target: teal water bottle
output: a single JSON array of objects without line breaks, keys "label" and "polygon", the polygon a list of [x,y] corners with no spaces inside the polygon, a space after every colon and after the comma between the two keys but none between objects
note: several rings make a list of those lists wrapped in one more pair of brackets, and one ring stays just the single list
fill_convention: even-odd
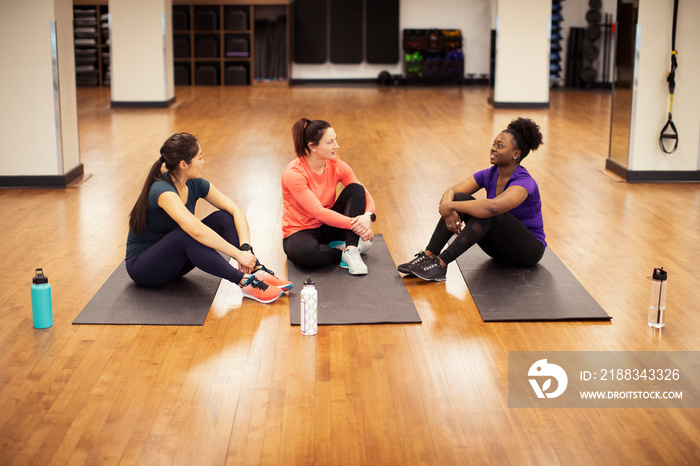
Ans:
[{"label": "teal water bottle", "polygon": [[53,325],[52,310],[51,287],[41,268],[35,269],[35,275],[31,289],[32,312],[33,320],[33,327],[40,329],[48,328]]}]

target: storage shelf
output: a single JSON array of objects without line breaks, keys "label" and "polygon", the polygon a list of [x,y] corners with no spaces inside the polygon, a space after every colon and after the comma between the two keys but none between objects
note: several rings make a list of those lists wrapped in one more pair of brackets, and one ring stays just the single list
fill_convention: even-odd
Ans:
[{"label": "storage shelf", "polygon": [[[172,0],[172,26],[173,58],[175,85],[196,85],[207,82],[201,85],[241,85],[240,68],[230,69],[227,76],[227,67],[238,66],[245,67],[245,83],[263,86],[287,85],[289,65],[290,0]],[[76,82],[78,86],[106,86],[110,84],[110,63],[109,30],[102,25],[108,22],[100,18],[108,12],[107,0],[73,0],[74,9],[84,21],[74,22],[76,63]],[[284,32],[270,39],[262,33],[271,23],[280,26]],[[198,65],[214,66],[214,70],[217,74],[215,79],[209,79],[212,68],[200,69],[198,78]],[[214,40],[197,48],[197,39]],[[80,27],[95,28],[95,31],[79,30]],[[78,39],[94,39],[94,44]],[[260,28],[256,31],[256,22],[260,20]],[[242,54],[228,57],[227,53]],[[264,45],[256,49],[258,41]],[[94,10],[89,15],[86,10]]]},{"label": "storage shelf", "polygon": [[[288,80],[289,56],[289,0],[243,2],[234,0],[199,1],[195,0],[183,1],[173,0],[173,32],[175,76],[175,85],[266,85],[273,82],[286,84]],[[257,83],[266,66],[269,56],[264,49],[256,49],[256,29],[255,22],[260,18],[272,22],[277,21],[281,22],[285,32],[282,36],[283,44],[272,44],[282,46],[285,52],[280,55],[276,46],[274,50],[278,53],[274,58],[282,63],[272,67],[274,72],[282,74],[264,82]],[[201,69],[201,65],[216,65],[216,80],[210,76],[213,72],[212,68]],[[206,45],[197,41],[215,39]]]},{"label": "storage shelf", "polygon": [[76,82],[77,87],[88,87],[109,86],[111,81],[109,38],[110,38],[107,15],[109,10],[105,2],[101,3],[97,1],[93,3],[83,2],[74,2],[73,13],[73,24]]}]

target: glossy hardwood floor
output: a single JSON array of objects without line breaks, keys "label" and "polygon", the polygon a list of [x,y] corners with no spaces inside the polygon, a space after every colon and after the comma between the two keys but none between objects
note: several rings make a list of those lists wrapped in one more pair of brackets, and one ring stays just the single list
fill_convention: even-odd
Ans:
[{"label": "glossy hardwood floor", "polygon": [[[516,350],[596,351],[611,350],[700,350],[700,291],[700,187],[696,184],[626,184],[604,170],[609,141],[610,95],[567,91],[552,92],[550,110],[493,110],[484,88],[377,88],[373,87],[177,88],[177,102],[168,109],[109,109],[109,89],[78,89],[81,158],[90,177],[76,188],[61,190],[0,190],[3,226],[0,230],[0,464],[350,464],[695,464],[700,456],[700,409],[512,409],[508,407],[508,352]],[[301,116],[330,120],[338,134],[342,155],[376,199],[378,215],[375,232],[382,233],[396,263],[403,262],[425,246],[437,218],[437,202],[444,189],[487,165],[492,138],[518,115],[533,118],[542,126],[546,144],[523,163],[540,183],[548,244],[613,319],[611,323],[483,323],[459,271],[451,265],[446,283],[433,284],[407,279],[405,284],[424,322],[420,325],[320,326],[317,337],[304,337],[290,323],[287,297],[267,306],[247,301],[235,308],[217,296],[203,327],[77,326],[70,324],[124,257],[128,213],[163,140],[175,131],[189,131],[200,138],[206,158],[204,176],[246,209],[259,257],[272,269],[284,273],[287,263],[281,247],[281,170],[293,158],[290,128]],[[34,267],[43,267],[52,283],[55,325],[47,330],[32,329],[30,287]],[[669,270],[668,324],[661,332],[647,329],[648,274],[659,265]]]}]

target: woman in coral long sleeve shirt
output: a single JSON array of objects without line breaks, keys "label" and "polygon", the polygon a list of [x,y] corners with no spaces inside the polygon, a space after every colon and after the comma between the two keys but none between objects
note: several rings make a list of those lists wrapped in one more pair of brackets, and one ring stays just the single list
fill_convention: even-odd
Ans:
[{"label": "woman in coral long sleeve shirt", "polygon": [[[283,248],[289,259],[307,268],[320,268],[340,261],[340,266],[349,270],[350,274],[359,275],[367,274],[368,270],[360,255],[370,248],[373,235],[371,224],[376,218],[374,201],[369,193],[361,184],[348,164],[336,156],[339,148],[335,131],[327,121],[302,118],[295,123],[292,129],[296,158],[287,165],[282,175],[283,211],[282,225],[283,233]],[[339,182],[344,188],[336,199],[336,189]]]}]

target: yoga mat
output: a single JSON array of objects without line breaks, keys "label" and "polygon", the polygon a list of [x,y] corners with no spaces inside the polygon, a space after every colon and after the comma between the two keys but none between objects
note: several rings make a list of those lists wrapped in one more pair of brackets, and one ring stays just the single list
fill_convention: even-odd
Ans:
[{"label": "yoga mat", "polygon": [[295,63],[310,64],[320,64],[327,62],[328,4],[327,0],[294,0],[293,5],[293,58]]},{"label": "yoga mat", "polygon": [[610,320],[611,318],[597,303],[571,273],[550,248],[546,248],[543,258],[535,267],[513,267],[493,260],[477,246],[466,251],[456,261],[482,317],[485,322],[510,321],[554,321],[577,320]]},{"label": "yoga mat", "polygon": [[345,64],[358,64],[362,62],[363,58],[363,0],[330,0],[330,60],[332,63]]},{"label": "yoga mat", "polygon": [[195,268],[184,277],[160,287],[142,287],[135,284],[129,277],[126,271],[125,262],[122,262],[107,280],[73,322],[73,324],[159,325],[203,325],[219,286],[221,279]]},{"label": "yoga mat", "polygon": [[371,64],[395,64],[399,62],[400,58],[399,52],[401,48],[400,39],[399,17],[400,15],[400,0],[372,0],[366,2],[366,61]]},{"label": "yoga mat", "polygon": [[375,235],[372,248],[362,257],[369,270],[368,275],[358,276],[350,275],[348,271],[336,264],[320,269],[307,269],[288,260],[288,279],[294,282],[294,287],[289,294],[291,325],[300,325],[300,292],[308,275],[315,283],[318,294],[318,325],[374,324],[391,323],[422,323],[421,319],[406,288],[403,280],[397,270],[382,236]]}]

